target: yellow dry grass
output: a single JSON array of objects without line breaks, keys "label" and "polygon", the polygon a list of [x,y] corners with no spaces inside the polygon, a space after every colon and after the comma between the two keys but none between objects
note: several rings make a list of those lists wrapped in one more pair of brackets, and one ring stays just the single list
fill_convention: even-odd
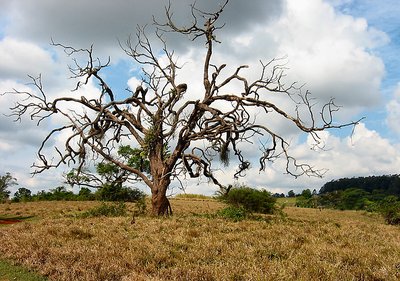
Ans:
[{"label": "yellow dry grass", "polygon": [[49,219],[65,217],[66,215],[73,214],[90,209],[101,204],[100,202],[96,201],[41,201],[39,202],[10,203],[0,204],[0,215],[9,216],[33,216],[39,219]]},{"label": "yellow dry grass", "polygon": [[135,224],[130,225],[130,217],[77,219],[69,215],[96,206],[95,202],[46,202],[0,205],[0,214],[38,215],[41,218],[0,228],[0,255],[7,259],[36,270],[54,280],[279,280],[400,280],[400,227],[385,225],[379,216],[367,215],[363,212],[286,208],[287,218],[275,217],[271,220],[249,220],[234,222],[195,214],[212,213],[221,208],[222,204],[213,200],[172,200],[175,216],[167,218],[137,217]]}]

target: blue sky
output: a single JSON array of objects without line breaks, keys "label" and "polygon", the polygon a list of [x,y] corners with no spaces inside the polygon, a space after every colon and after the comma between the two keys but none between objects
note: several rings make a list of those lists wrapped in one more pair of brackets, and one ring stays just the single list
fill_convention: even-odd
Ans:
[{"label": "blue sky", "polygon": [[[259,173],[253,147],[249,154],[254,163],[254,168],[239,182],[260,188],[266,188],[274,192],[300,191],[305,188],[318,189],[327,181],[343,177],[362,176],[399,173],[400,163],[400,128],[397,123],[400,116],[400,6],[396,0],[293,0],[249,1],[231,0],[223,16],[226,26],[217,36],[223,43],[215,49],[216,61],[226,63],[233,68],[241,64],[249,64],[254,70],[249,75],[255,75],[258,61],[287,55],[288,77],[293,81],[301,81],[321,103],[332,96],[343,107],[337,117],[342,122],[366,117],[351,136],[349,130],[325,132],[321,135],[330,149],[316,153],[310,152],[309,143],[304,135],[299,135],[276,123],[276,128],[286,134],[292,145],[293,154],[317,167],[329,169],[323,179],[303,177],[295,179],[283,173],[282,163],[275,163],[263,173]],[[47,0],[0,0],[0,93],[16,88],[29,90],[27,74],[35,75],[42,74],[45,87],[51,97],[69,93],[73,86],[66,67],[72,61],[60,51],[49,45],[51,39],[80,48],[84,48],[94,44],[96,55],[103,59],[111,58],[111,66],[105,73],[108,83],[119,90],[120,95],[124,95],[123,89],[129,85],[135,87],[137,69],[119,48],[118,39],[124,41],[129,34],[135,33],[135,26],[151,23],[152,15],[162,19],[164,1],[129,1],[117,0],[109,2],[71,0],[63,2]],[[36,161],[36,150],[51,124],[39,127],[28,120],[17,123],[2,115],[0,121],[0,174],[11,171],[21,185],[35,191],[51,188],[62,184],[62,175],[69,167],[46,172],[33,178],[29,175],[32,163]],[[205,45],[175,39],[168,42],[185,66],[180,78],[194,89],[202,82],[197,79],[202,69],[198,67]],[[187,192],[212,194],[217,188],[204,181],[187,181]],[[188,9],[190,1],[176,0],[172,7],[179,22],[187,22],[189,18]],[[227,183],[233,182],[234,166],[218,172],[219,179]],[[16,99],[8,96],[0,96],[1,114],[10,113],[7,109]],[[217,1],[203,0],[197,2],[201,7],[213,10]],[[94,83],[85,89],[85,95],[97,95],[98,89]],[[63,139],[61,135],[53,144],[60,145]],[[53,119],[54,125],[61,120]]]},{"label": "blue sky", "polygon": [[[389,42],[378,48],[371,50],[371,52],[375,53],[384,61],[386,73],[382,80],[382,84],[381,89],[383,97],[386,101],[390,101],[398,84],[400,75],[400,22],[398,18],[400,12],[400,6],[398,2],[394,0],[383,1],[369,0],[358,0],[356,1],[345,1],[337,3],[334,6],[337,11],[355,17],[365,18],[367,21],[369,26],[373,27],[386,33],[389,38]],[[385,112],[380,112],[369,112],[369,116],[372,116],[365,121],[374,129],[379,130],[381,134],[389,138],[394,138],[398,137],[390,130],[380,130],[382,124],[376,121],[385,118]]]}]

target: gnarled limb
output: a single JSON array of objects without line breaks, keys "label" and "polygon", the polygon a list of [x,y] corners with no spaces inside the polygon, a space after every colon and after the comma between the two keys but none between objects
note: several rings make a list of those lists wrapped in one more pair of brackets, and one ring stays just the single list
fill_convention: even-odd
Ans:
[{"label": "gnarled limb", "polygon": [[[239,65],[230,73],[225,64],[217,65],[213,63],[215,43],[220,43],[215,35],[225,25],[218,22],[229,0],[227,0],[214,12],[204,12],[191,5],[192,23],[185,27],[175,25],[170,5],[166,9],[166,23],[155,22],[156,28],[155,34],[162,47],[156,51],[144,27],[138,27],[135,38],[130,37],[121,47],[134,62],[142,66],[142,80],[136,89],[129,89],[122,98],[110,88],[102,74],[103,69],[110,65],[110,57],[104,63],[94,56],[93,46],[87,49],[78,49],[53,42],[54,46],[63,48],[66,54],[73,57],[73,65],[70,69],[72,77],[77,83],[72,96],[58,97],[51,100],[44,90],[40,77],[31,77],[35,91],[25,93],[14,89],[13,94],[24,97],[12,109],[12,114],[18,121],[26,113],[40,125],[43,121],[56,115],[62,117],[66,123],[51,130],[38,149],[39,163],[35,164],[36,172],[40,173],[49,168],[58,167],[62,164],[78,165],[77,172],[83,172],[89,158],[99,158],[112,163],[149,186],[152,194],[153,215],[163,215],[172,213],[166,193],[171,181],[185,172],[192,178],[206,177],[223,191],[225,186],[216,178],[212,164],[217,155],[223,164],[228,165],[231,156],[239,163],[234,177],[244,176],[251,163],[242,149],[243,144],[254,145],[255,140],[262,142],[259,161],[261,171],[266,169],[268,163],[282,157],[286,162],[285,172],[294,176],[307,175],[322,176],[323,171],[298,161],[290,154],[289,145],[284,136],[275,130],[266,117],[278,117],[314,139],[316,145],[323,145],[317,132],[356,125],[360,120],[343,124],[335,124],[333,116],[339,108],[332,99],[316,111],[316,104],[310,93],[295,83],[285,83],[285,63],[280,59],[273,59],[265,63],[261,62],[261,74],[255,79],[249,79],[243,74],[248,65]],[[194,90],[190,85],[190,81],[179,81],[178,75],[182,68],[177,62],[174,51],[169,50],[164,35],[169,32],[179,33],[193,40],[202,39],[206,47],[202,64],[202,97],[195,100],[190,98]],[[113,151],[122,143],[130,143],[140,148],[143,159],[149,162],[149,172],[131,165],[124,159],[119,158]],[[47,159],[45,151],[51,139],[61,132],[67,136],[63,146],[55,148],[58,158]],[[92,80],[99,85],[99,96],[89,99],[84,95],[77,97],[84,85]],[[65,109],[64,104],[73,104],[85,109],[81,112]],[[242,86],[235,92],[226,90],[232,83]],[[87,60],[82,63],[73,56],[85,54]],[[274,97],[285,99],[285,107],[279,105]],[[287,110],[287,102],[292,102],[293,110]],[[199,146],[199,141],[206,145]]]}]

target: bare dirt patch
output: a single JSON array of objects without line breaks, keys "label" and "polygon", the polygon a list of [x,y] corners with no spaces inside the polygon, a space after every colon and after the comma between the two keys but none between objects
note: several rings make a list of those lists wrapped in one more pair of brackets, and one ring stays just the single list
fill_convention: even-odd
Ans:
[{"label": "bare dirt patch", "polygon": [[22,220],[14,219],[0,219],[0,224],[13,224],[17,223],[22,222]]},{"label": "bare dirt patch", "polygon": [[33,216],[0,216],[0,225],[6,225],[19,223],[31,218],[33,218]]}]

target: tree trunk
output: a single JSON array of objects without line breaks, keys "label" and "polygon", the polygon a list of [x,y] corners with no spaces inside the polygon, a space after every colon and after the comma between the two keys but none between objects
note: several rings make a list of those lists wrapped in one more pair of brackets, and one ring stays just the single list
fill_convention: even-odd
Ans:
[{"label": "tree trunk", "polygon": [[159,216],[172,215],[172,209],[169,201],[167,197],[166,198],[166,193],[171,181],[169,171],[166,165],[164,157],[165,155],[165,148],[162,135],[163,135],[162,124],[162,111],[159,111],[154,117],[153,121],[155,125],[153,126],[149,140],[149,144],[148,144],[151,149],[149,150],[150,172],[152,176],[152,184],[151,188],[152,196],[152,214],[155,216]]},{"label": "tree trunk", "polygon": [[167,197],[166,196],[166,189],[161,187],[155,187],[152,191],[152,214],[155,216],[165,216],[172,215],[172,209],[169,201]]},{"label": "tree trunk", "polygon": [[[172,211],[169,200],[166,196],[167,191],[170,184],[170,176],[165,174],[166,168],[163,162],[162,155],[161,153],[157,155],[156,153],[150,156],[150,166],[152,177],[152,184],[151,188],[152,196],[152,214],[155,216],[172,215]],[[156,149],[153,150],[157,151]]]}]

